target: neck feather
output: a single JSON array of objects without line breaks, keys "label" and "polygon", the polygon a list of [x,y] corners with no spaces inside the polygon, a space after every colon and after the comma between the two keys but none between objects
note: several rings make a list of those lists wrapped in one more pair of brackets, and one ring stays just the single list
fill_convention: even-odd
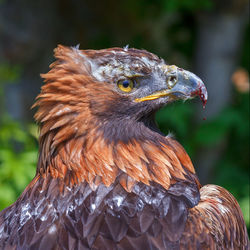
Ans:
[{"label": "neck feather", "polygon": [[102,183],[109,187],[119,176],[121,185],[130,192],[136,182],[141,182],[148,185],[152,182],[158,183],[166,189],[171,185],[181,180],[186,181],[192,179],[195,172],[191,160],[181,145],[173,139],[169,137],[165,137],[150,129],[142,123],[138,123],[136,129],[137,132],[131,133],[131,137],[126,136],[126,128],[119,132],[120,136],[116,135],[116,139],[112,140],[108,139],[111,135],[107,134],[107,130],[98,128],[90,130],[88,133],[80,136],[74,136],[57,144],[54,143],[60,131],[52,131],[40,137],[40,152],[37,172],[45,178],[48,174],[54,178],[61,178],[65,180],[66,185],[75,185],[86,180],[93,189]]}]

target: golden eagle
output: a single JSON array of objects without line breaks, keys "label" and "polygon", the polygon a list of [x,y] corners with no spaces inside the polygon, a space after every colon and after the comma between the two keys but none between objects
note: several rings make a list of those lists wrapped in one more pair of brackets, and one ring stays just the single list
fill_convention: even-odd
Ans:
[{"label": "golden eagle", "polygon": [[207,91],[202,81],[194,74],[175,66],[167,65],[164,60],[147,51],[130,48],[114,48],[99,50],[79,50],[77,46],[73,48],[58,46],[55,50],[56,61],[51,65],[51,70],[42,76],[45,82],[35,104],[38,108],[35,118],[40,125],[39,154],[36,176],[15,203],[0,213],[0,249],[110,249],[125,250],[141,249],[248,249],[249,243],[246,228],[240,208],[234,197],[222,187],[208,185],[201,187],[190,158],[180,144],[170,136],[163,135],[158,129],[153,116],[162,106],[179,99],[186,99],[199,96],[205,105],[207,98]]}]

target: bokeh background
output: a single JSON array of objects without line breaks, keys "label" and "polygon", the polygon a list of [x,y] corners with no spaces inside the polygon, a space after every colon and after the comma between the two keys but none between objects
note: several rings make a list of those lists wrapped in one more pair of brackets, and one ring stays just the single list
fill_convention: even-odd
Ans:
[{"label": "bokeh background", "polygon": [[223,186],[233,193],[239,202],[249,229],[249,63],[249,40],[250,36],[249,13],[249,0],[128,0],[124,1],[110,0],[100,1],[68,0],[0,0],[0,210],[13,203],[35,174],[38,151],[37,137],[38,131],[33,119],[34,111],[30,108],[43,83],[38,74],[48,72],[48,66],[53,60],[53,49],[59,44],[71,46],[79,44],[81,49],[97,49],[116,46],[127,46],[146,49],[162,57],[170,64],[175,64],[195,73],[203,79],[208,89],[209,98],[205,111],[198,99],[193,101],[174,103],[157,113],[157,120],[163,132],[172,132],[185,147],[192,159],[202,183],[213,183]]}]

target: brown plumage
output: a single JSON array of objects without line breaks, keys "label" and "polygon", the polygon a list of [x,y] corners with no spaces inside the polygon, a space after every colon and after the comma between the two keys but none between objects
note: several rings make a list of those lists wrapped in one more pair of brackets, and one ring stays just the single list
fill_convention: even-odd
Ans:
[{"label": "brown plumage", "polygon": [[35,117],[40,126],[39,153],[36,176],[16,202],[0,213],[0,249],[248,249],[249,243],[246,228],[239,205],[232,195],[223,188],[212,185],[201,187],[190,158],[180,144],[169,136],[164,136],[158,129],[154,121],[154,113],[164,105],[177,99],[186,99],[199,95],[205,105],[207,98],[206,89],[201,80],[192,73],[174,66],[169,66],[161,59],[146,51],[127,48],[115,48],[96,51],[59,46],[55,51],[56,62],[51,65],[51,70],[42,76],[45,82],[34,106],[39,107]]}]

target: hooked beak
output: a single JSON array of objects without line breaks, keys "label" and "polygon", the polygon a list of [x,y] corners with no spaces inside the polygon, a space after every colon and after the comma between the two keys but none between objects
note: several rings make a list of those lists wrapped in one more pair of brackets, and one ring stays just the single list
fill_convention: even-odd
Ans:
[{"label": "hooked beak", "polygon": [[165,66],[164,72],[167,76],[166,83],[166,89],[161,90],[147,96],[135,99],[136,102],[141,102],[150,100],[154,100],[159,98],[168,96],[170,100],[187,99],[192,98],[198,95],[202,101],[204,107],[208,97],[206,87],[201,79],[191,72],[184,70],[173,65],[174,66]]}]

